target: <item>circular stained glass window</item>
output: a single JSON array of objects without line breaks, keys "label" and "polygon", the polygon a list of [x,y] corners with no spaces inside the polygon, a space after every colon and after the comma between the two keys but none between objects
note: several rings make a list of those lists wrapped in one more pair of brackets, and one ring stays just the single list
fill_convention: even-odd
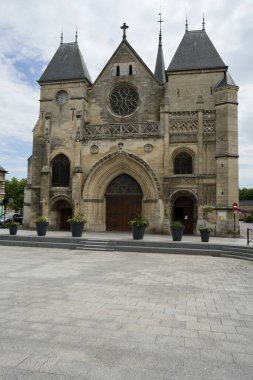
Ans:
[{"label": "circular stained glass window", "polygon": [[132,87],[126,85],[124,86],[120,86],[114,89],[111,94],[110,99],[110,104],[112,111],[116,114],[121,116],[125,116],[129,115],[134,112],[137,108],[139,100],[139,97],[137,91]]}]

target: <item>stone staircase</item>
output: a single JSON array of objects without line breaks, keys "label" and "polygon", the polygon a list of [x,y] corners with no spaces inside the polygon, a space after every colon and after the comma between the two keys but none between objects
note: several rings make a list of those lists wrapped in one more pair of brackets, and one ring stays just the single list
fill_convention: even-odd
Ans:
[{"label": "stone staircase", "polygon": [[128,239],[96,239],[65,237],[53,237],[45,236],[45,237],[17,235],[13,236],[7,234],[5,235],[0,235],[0,246],[35,247],[52,248],[78,250],[85,251],[109,252],[116,251],[114,252],[144,253],[169,254],[202,255],[224,257],[253,261],[253,245],[249,246],[242,246],[194,242],[190,243],[185,242],[136,240]]},{"label": "stone staircase", "polygon": [[83,239],[84,240],[79,240],[78,245],[77,243],[75,249],[89,251],[112,251],[116,250],[114,248],[115,245],[111,240],[107,239]]}]

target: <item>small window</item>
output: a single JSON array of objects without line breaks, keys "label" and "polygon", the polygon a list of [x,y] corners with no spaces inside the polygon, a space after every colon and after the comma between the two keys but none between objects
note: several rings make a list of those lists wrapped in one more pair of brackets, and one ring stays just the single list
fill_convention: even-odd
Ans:
[{"label": "small window", "polygon": [[177,174],[192,174],[193,171],[192,166],[192,158],[189,154],[185,153],[180,153],[175,157],[174,164],[174,173]]},{"label": "small window", "polygon": [[132,75],[133,73],[133,69],[132,65],[129,65],[129,75]]},{"label": "small window", "polygon": [[70,180],[70,164],[69,160],[65,155],[61,154],[60,154],[54,158],[52,162],[52,186],[62,186],[64,187],[69,186]]},{"label": "small window", "polygon": [[120,67],[118,64],[116,67],[116,76],[120,76]]}]

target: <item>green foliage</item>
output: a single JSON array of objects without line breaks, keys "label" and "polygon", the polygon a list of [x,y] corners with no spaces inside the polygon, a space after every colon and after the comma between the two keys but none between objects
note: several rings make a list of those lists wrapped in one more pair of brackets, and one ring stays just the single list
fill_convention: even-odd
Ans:
[{"label": "green foliage", "polygon": [[206,206],[208,207],[204,207],[203,209],[203,213],[205,214],[210,213],[214,211],[214,208],[212,207]]},{"label": "green foliage", "polygon": [[245,223],[253,223],[253,215],[251,212],[251,214],[246,216],[244,220]]},{"label": "green foliage", "polygon": [[36,218],[35,222],[40,222],[38,223],[42,222],[44,223],[49,221],[48,220],[47,218],[43,216],[40,216]]},{"label": "green foliage", "polygon": [[23,209],[24,193],[24,188],[26,187],[27,183],[27,179],[23,179],[19,180],[14,177],[10,180],[6,180],[5,183],[5,198],[9,198],[8,208],[13,209],[17,212],[18,211]]},{"label": "green foliage", "polygon": [[239,200],[253,200],[253,188],[241,188],[243,189],[239,189]]},{"label": "green foliage", "polygon": [[211,232],[214,230],[210,227],[201,227],[200,225],[199,230],[200,231],[207,232]]},{"label": "green foliage", "polygon": [[78,224],[83,223],[83,224],[87,223],[87,220],[85,219],[83,214],[80,213],[78,214],[72,218],[67,220],[68,223],[73,224]]},{"label": "green foliage", "polygon": [[10,223],[9,221],[6,225],[8,229],[9,228],[12,226],[16,226],[19,227],[20,224],[16,222],[12,221]]},{"label": "green foliage", "polygon": [[143,227],[148,227],[149,225],[149,220],[144,216],[142,215],[144,214],[138,213],[140,214],[136,214],[135,218],[133,220],[129,221],[129,225],[130,224],[137,226],[138,228]]},{"label": "green foliage", "polygon": [[184,227],[184,225],[179,221],[173,221],[170,226],[171,229],[183,229]]}]

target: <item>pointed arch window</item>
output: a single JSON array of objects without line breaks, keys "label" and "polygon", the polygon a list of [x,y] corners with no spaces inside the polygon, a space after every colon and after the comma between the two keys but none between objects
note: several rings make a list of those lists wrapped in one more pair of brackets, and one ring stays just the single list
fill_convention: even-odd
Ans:
[{"label": "pointed arch window", "polygon": [[192,174],[193,172],[192,158],[190,154],[183,152],[184,153],[180,153],[175,157],[174,164],[174,173],[177,174]]},{"label": "pointed arch window", "polygon": [[63,154],[59,154],[53,159],[52,164],[52,186],[65,186],[63,187],[69,186],[70,182],[70,162],[68,158],[64,155]]}]

